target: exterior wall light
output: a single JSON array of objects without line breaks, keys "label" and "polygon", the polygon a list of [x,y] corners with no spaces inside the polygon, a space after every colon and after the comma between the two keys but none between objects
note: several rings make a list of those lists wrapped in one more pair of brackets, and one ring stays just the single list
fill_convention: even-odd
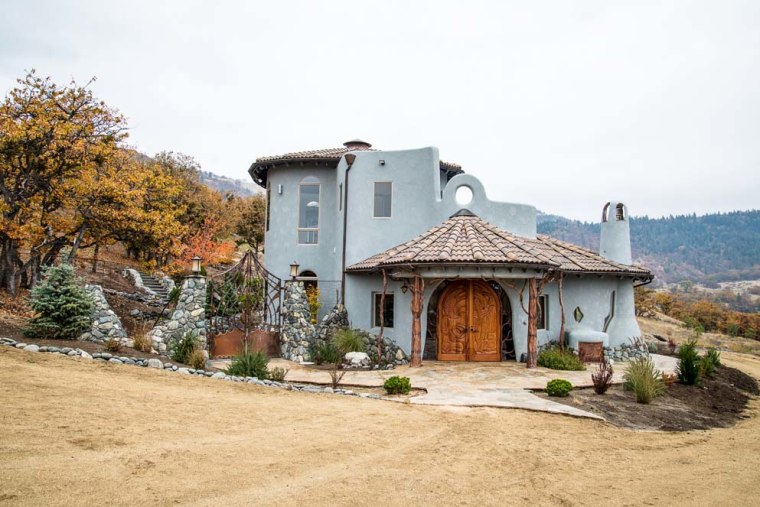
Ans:
[{"label": "exterior wall light", "polygon": [[201,257],[197,255],[195,255],[192,259],[192,266],[191,270],[194,275],[199,275],[201,271]]},{"label": "exterior wall light", "polygon": [[292,280],[295,281],[295,280],[298,275],[298,271],[299,265],[296,261],[292,261],[294,262],[290,264],[290,275]]},{"label": "exterior wall light", "polygon": [[404,294],[406,294],[409,288],[406,281],[405,280],[403,284],[401,287],[401,292]]}]

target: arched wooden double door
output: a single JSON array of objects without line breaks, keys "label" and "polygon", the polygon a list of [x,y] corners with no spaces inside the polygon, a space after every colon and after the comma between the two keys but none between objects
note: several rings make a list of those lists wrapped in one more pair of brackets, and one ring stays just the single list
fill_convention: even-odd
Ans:
[{"label": "arched wooden double door", "polygon": [[499,361],[501,345],[500,301],[494,290],[486,283],[480,280],[461,280],[452,283],[445,289],[439,300],[438,309],[438,360],[485,361]]}]

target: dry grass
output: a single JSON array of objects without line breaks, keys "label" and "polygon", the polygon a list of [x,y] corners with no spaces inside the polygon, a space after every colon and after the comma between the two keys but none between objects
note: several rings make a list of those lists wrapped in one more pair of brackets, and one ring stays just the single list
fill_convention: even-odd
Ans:
[{"label": "dry grass", "polygon": [[[636,432],[594,421],[523,411],[499,409],[447,409],[327,395],[313,395],[178,375],[167,372],[28,353],[0,347],[0,428],[0,498],[13,505],[213,505],[496,505],[515,504],[570,505],[664,505],[688,503],[732,505],[753,505],[760,491],[756,473],[760,465],[758,400],[751,401],[752,418],[730,429],[680,433]],[[726,353],[723,358],[760,377],[760,360]]]},{"label": "dry grass", "polygon": [[[760,341],[748,339],[740,337],[732,337],[727,335],[716,333],[703,333],[698,340],[698,347],[703,348],[713,347],[739,353],[749,354],[760,356]],[[642,332],[655,334],[667,338],[671,337],[679,344],[687,342],[693,335],[693,331],[680,325],[678,321],[666,317],[663,319],[657,319],[643,318],[639,317],[638,319]]]}]

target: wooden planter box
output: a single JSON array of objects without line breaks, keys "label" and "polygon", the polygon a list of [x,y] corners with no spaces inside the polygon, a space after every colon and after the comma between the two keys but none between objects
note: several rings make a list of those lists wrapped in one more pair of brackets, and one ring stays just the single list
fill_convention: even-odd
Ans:
[{"label": "wooden planter box", "polygon": [[604,346],[602,342],[579,342],[578,347],[579,357],[582,362],[601,362],[604,358]]},{"label": "wooden planter box", "polygon": [[[211,355],[216,358],[233,356],[243,351],[244,345],[244,332],[238,329],[234,329],[226,333],[217,335],[213,340]],[[256,329],[250,332],[248,343],[250,352],[261,351],[265,353],[270,357],[279,357],[280,353],[279,337],[279,333]]]}]

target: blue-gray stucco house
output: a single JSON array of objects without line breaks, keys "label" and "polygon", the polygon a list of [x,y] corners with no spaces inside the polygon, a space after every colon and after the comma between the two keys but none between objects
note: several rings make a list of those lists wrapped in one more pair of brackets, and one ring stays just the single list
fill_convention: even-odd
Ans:
[{"label": "blue-gray stucco house", "polygon": [[[603,206],[599,254],[537,233],[535,206],[488,200],[483,184],[456,164],[440,161],[437,147],[395,151],[374,150],[370,144],[356,139],[340,148],[299,152],[258,158],[249,169],[253,180],[266,190],[267,205],[264,264],[269,271],[286,280],[292,263],[299,264],[299,279],[319,285],[324,313],[337,304],[344,304],[352,326],[377,334],[380,329],[414,359],[494,361],[525,358],[530,349],[561,339],[573,349],[585,349],[589,354],[630,345],[641,333],[634,314],[634,285],[652,281],[649,270],[632,264],[627,207],[614,201]],[[536,340],[529,340],[529,308],[535,308]]]}]

